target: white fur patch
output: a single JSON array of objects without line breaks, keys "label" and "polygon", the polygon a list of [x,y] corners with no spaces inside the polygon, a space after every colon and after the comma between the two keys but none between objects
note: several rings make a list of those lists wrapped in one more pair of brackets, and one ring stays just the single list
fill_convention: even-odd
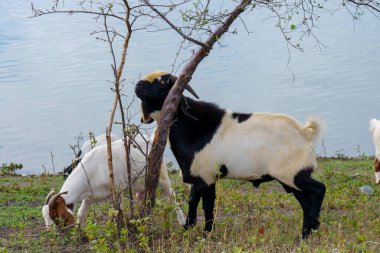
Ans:
[{"label": "white fur patch", "polygon": [[193,162],[191,166],[191,174],[202,178],[207,184],[211,184],[215,182],[220,164],[225,165],[228,171],[226,177],[232,179],[252,180],[257,179],[266,174],[268,174],[286,184],[296,188],[293,181],[296,174],[301,170],[305,168],[312,167],[316,168],[317,164],[313,142],[308,142],[304,134],[304,126],[292,118],[285,115],[265,113],[255,113],[242,124],[233,119],[231,112],[227,112],[223,118],[220,126],[210,142],[199,152],[195,154]]},{"label": "white fur patch", "polygon": [[50,228],[55,224],[53,220],[50,218],[49,211],[49,207],[48,205],[44,205],[42,209],[42,214],[44,218],[46,227],[49,228]]},{"label": "white fur patch", "polygon": [[156,121],[157,123],[159,121],[160,115],[160,111],[155,111],[151,113],[150,112],[149,117],[150,117]]},{"label": "white fur patch", "polygon": [[379,172],[375,172],[375,176],[376,184],[380,184],[380,170]]},{"label": "white fur patch", "polygon": [[375,154],[378,160],[379,159],[380,161],[380,121],[375,119],[371,119],[369,123],[370,126],[369,129],[372,135],[372,140],[374,144],[375,148]]}]

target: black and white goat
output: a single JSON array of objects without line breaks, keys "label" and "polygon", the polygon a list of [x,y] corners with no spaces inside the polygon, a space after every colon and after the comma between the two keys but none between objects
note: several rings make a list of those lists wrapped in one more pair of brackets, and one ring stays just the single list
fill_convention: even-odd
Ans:
[{"label": "black and white goat", "polygon": [[[78,153],[72,161],[71,164],[65,167],[63,172],[64,178],[65,179],[71,174],[73,170],[79,163],[82,159],[85,154],[91,151],[94,147],[104,145],[106,144],[106,134],[102,134],[95,137],[94,140],[87,140],[82,146]],[[120,137],[112,133],[110,134],[111,142],[113,142],[120,139]]]},{"label": "black and white goat", "polygon": [[[107,145],[103,145],[94,148],[86,154],[64,183],[59,193],[52,191],[48,194],[42,209],[42,213],[47,227],[55,224],[59,227],[72,225],[76,223],[73,212],[73,205],[80,202],[82,203],[78,211],[78,222],[80,226],[84,225],[85,219],[91,203],[105,200],[111,197],[109,186],[107,151]],[[130,157],[133,183],[132,190],[136,195],[144,191],[144,182],[146,158],[144,153],[150,149],[150,143],[147,150],[147,143],[144,138],[140,136],[135,139],[137,145],[131,145]],[[117,189],[126,189],[128,176],[124,145],[124,141],[121,139],[112,143],[112,153],[115,184]],[[164,194],[173,201],[176,207],[176,212],[180,225],[185,225],[185,217],[182,211],[178,206],[175,199],[175,194],[163,162],[162,162],[160,171],[159,182]]]},{"label": "black and white goat", "polygon": [[[265,113],[235,113],[220,108],[213,104],[200,101],[195,101],[187,97],[183,96],[169,131],[169,143],[182,171],[184,182],[192,184],[189,201],[189,211],[185,228],[194,225],[196,220],[197,207],[202,197],[205,216],[205,231],[211,231],[213,224],[213,211],[215,199],[215,183],[218,177],[251,181],[257,187],[262,183],[267,181],[276,180],[280,182],[288,193],[293,193],[303,209],[303,217],[302,238],[308,237],[313,229],[319,229],[319,215],[325,192],[325,185],[311,177],[312,172],[318,167],[313,143],[320,132],[321,125],[318,119],[310,119],[304,126],[288,115]],[[136,83],[135,92],[137,97],[141,99],[142,122],[149,123],[160,118],[160,110],[169,91],[176,81],[176,77],[165,72],[155,70]],[[198,97],[187,83],[187,90]]]}]

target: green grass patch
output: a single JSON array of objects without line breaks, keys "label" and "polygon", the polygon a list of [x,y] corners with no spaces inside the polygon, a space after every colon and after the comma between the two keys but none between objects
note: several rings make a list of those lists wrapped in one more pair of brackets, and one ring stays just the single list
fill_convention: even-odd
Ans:
[{"label": "green grass patch", "polygon": [[[116,225],[109,220],[112,210],[108,204],[94,205],[89,213],[86,227],[81,231],[75,229],[64,236],[56,231],[46,231],[41,213],[41,209],[46,195],[51,188],[59,189],[64,179],[58,176],[25,177],[17,176],[0,177],[0,252],[22,251],[35,252],[58,252],[62,251],[79,252],[238,252],[380,252],[380,204],[379,187],[374,186],[373,160],[365,157],[361,159],[319,159],[320,170],[313,176],[326,184],[327,190],[321,213],[321,228],[306,240],[301,240],[302,211],[297,201],[291,194],[287,194],[279,183],[273,182],[263,184],[256,190],[251,183],[240,181],[222,180],[217,183],[217,197],[215,211],[215,226],[212,232],[205,235],[203,231],[203,212],[200,204],[198,212],[198,225],[185,232],[178,224],[173,206],[159,194],[153,215],[149,218],[131,221],[133,228],[129,227],[122,230],[120,235],[116,235]],[[178,175],[171,175],[173,185],[176,190],[181,207],[186,211],[189,190]],[[375,193],[369,196],[360,192],[359,187],[366,185],[374,187]]]}]

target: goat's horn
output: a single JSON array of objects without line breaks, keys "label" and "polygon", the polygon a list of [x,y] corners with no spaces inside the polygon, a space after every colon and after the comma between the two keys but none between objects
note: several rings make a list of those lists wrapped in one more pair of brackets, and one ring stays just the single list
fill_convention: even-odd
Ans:
[{"label": "goat's horn", "polygon": [[57,198],[64,194],[66,194],[69,192],[67,191],[63,192],[58,193],[51,197],[51,200],[50,198],[48,205],[49,203],[49,207],[50,209],[53,208],[54,205],[56,200],[57,200]]},{"label": "goat's horn", "polygon": [[199,99],[198,95],[196,93],[189,84],[186,84],[185,89],[189,91],[192,95],[198,99]]},{"label": "goat's horn", "polygon": [[53,194],[55,194],[55,190],[53,188],[48,194],[45,200],[45,204],[46,206],[49,202],[49,201]]}]

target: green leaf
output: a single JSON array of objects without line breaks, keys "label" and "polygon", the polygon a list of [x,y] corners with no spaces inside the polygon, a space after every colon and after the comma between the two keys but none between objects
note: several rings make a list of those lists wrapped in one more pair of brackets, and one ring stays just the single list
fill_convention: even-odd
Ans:
[{"label": "green leaf", "polygon": [[297,27],[293,24],[291,24],[290,28],[292,29],[290,30],[295,30],[296,28]]}]

